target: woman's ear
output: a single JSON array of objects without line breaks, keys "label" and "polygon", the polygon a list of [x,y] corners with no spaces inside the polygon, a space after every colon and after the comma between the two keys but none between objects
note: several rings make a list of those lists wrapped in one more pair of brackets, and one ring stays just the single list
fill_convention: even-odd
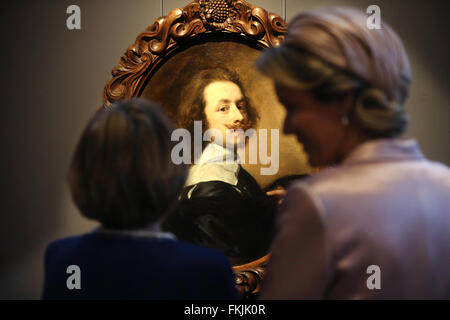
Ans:
[{"label": "woman's ear", "polygon": [[352,116],[354,108],[354,100],[355,102],[354,94],[351,92],[347,92],[335,97],[329,105],[333,107],[337,113],[339,117],[344,118],[349,118]]},{"label": "woman's ear", "polygon": [[337,113],[340,119],[341,123],[344,127],[349,125],[349,122],[351,117],[353,113],[354,105],[354,96],[352,92],[346,92],[339,96],[333,100],[332,105]]},{"label": "woman's ear", "polygon": [[343,114],[348,116],[353,113],[353,112],[355,101],[354,93],[352,92],[346,92],[342,97],[341,102],[340,100],[341,106],[341,110]]}]

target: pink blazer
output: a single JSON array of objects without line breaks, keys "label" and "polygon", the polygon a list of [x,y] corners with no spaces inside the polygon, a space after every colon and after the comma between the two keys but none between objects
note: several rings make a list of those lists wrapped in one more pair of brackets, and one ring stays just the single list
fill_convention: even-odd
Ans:
[{"label": "pink blazer", "polygon": [[[370,141],[356,148],[340,166],[325,170],[305,181],[294,184],[288,191],[278,221],[278,233],[273,245],[271,259],[261,295],[263,299],[450,299],[450,169],[445,165],[429,161],[423,156],[415,140],[388,140]],[[373,270],[368,266],[379,266],[379,272]],[[379,288],[372,288],[378,282]]]}]

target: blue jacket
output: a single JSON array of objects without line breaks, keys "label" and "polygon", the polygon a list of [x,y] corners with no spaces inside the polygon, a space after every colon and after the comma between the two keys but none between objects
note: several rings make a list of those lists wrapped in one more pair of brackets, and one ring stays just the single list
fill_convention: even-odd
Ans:
[{"label": "blue jacket", "polygon": [[[45,278],[43,299],[235,299],[239,298],[235,285],[234,276],[227,258],[219,252],[181,242],[167,237],[168,233],[159,233],[143,232],[139,233],[105,232],[101,229],[79,236],[70,237],[53,242],[48,246],[45,256]],[[79,267],[80,289],[68,289],[67,282],[73,283],[74,271],[66,271],[71,264]]]}]

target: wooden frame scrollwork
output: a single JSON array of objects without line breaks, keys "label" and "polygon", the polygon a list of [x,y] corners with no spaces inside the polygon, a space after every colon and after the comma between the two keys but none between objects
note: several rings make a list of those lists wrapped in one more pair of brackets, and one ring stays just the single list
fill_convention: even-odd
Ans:
[{"label": "wooden frame scrollwork", "polygon": [[[106,85],[103,91],[103,104],[107,107],[116,101],[139,96],[148,77],[174,52],[181,46],[200,36],[224,34],[239,37],[259,48],[276,47],[283,41],[287,26],[286,22],[278,15],[268,12],[262,8],[253,6],[244,0],[195,0],[182,8],[173,9],[167,16],[158,18],[155,23],[138,35],[134,44],[129,47],[120,59],[119,63],[112,71],[112,77]],[[244,265],[234,267],[237,287],[244,297],[248,297],[259,292],[269,254],[260,259]]]}]

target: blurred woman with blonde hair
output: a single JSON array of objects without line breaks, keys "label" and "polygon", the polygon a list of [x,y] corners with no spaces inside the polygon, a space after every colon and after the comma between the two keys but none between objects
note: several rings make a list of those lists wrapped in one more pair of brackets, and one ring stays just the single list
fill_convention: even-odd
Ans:
[{"label": "blurred woman with blonde hair", "polygon": [[421,152],[415,140],[403,140],[398,137],[407,129],[408,117],[405,107],[411,80],[409,61],[401,40],[387,24],[382,21],[380,29],[368,29],[366,25],[367,15],[358,10],[350,8],[326,8],[302,12],[290,22],[284,43],[278,48],[267,49],[257,62],[258,68],[274,80],[276,92],[287,113],[284,125],[285,133],[294,134],[303,146],[313,166],[330,167],[303,182],[293,185],[288,191],[280,217],[278,234],[273,245],[273,252],[262,295],[263,299],[299,299],[303,298],[354,299],[395,299],[450,298],[450,233],[450,196],[450,169],[444,165],[428,161]]}]

